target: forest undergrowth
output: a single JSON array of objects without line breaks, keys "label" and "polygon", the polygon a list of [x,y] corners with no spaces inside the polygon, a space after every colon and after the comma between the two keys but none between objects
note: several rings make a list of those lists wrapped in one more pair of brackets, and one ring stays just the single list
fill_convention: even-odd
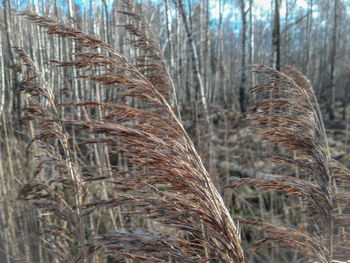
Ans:
[{"label": "forest undergrowth", "polygon": [[[349,169],[331,156],[321,112],[316,97],[308,79],[293,67],[285,66],[281,72],[262,65],[252,68],[260,83],[250,89],[257,101],[244,116],[217,108],[209,127],[205,121],[194,124],[181,115],[174,85],[163,53],[147,21],[130,1],[125,1],[120,14],[128,18],[124,28],[129,35],[129,44],[135,48],[134,58],[128,58],[107,43],[70,25],[29,12],[13,12],[41,28],[49,35],[73,41],[74,53],[70,60],[61,61],[50,57],[49,67],[59,68],[64,81],[66,70],[74,72],[77,85],[92,94],[90,100],[80,100],[73,96],[65,96],[63,100],[56,99],[57,87],[51,87],[23,47],[13,47],[17,58],[20,78],[17,91],[25,95],[26,99],[21,118],[22,130],[12,130],[13,124],[3,127],[4,138],[0,141],[8,157],[7,166],[1,169],[9,176],[1,178],[4,211],[1,215],[1,224],[6,226],[1,235],[1,254],[7,263],[19,260],[27,262],[282,262],[314,262],[327,263],[350,259],[349,227],[350,223]],[[191,133],[198,135],[192,142]],[[23,153],[14,151],[23,147]],[[11,185],[18,185],[11,191]]]}]

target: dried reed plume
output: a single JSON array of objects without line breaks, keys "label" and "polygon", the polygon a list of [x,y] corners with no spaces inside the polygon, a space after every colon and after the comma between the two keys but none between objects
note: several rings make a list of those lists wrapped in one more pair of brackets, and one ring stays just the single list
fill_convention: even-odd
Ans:
[{"label": "dried reed plume", "polygon": [[282,227],[263,222],[243,220],[242,223],[254,226],[258,229],[266,231],[267,236],[255,245],[255,249],[278,246],[293,249],[303,256],[307,262],[320,262],[324,263],[339,259],[350,258],[348,247],[349,243],[344,236],[344,229],[349,227],[349,215],[342,214],[345,208],[349,206],[349,198],[345,191],[350,173],[344,166],[334,160],[329,156],[326,136],[316,98],[309,81],[298,71],[290,66],[285,68],[286,74],[264,66],[256,66],[255,73],[264,78],[265,82],[254,87],[250,91],[256,93],[262,93],[263,98],[252,107],[252,112],[246,118],[254,123],[251,128],[254,133],[261,135],[264,140],[283,147],[289,151],[284,155],[270,156],[269,159],[277,163],[285,163],[297,166],[302,172],[300,178],[288,176],[270,176],[266,178],[236,179],[227,187],[237,187],[246,184],[269,191],[277,191],[292,196],[301,197],[308,205],[307,213],[308,217],[306,230]]},{"label": "dried reed plume", "polygon": [[[108,44],[75,28],[35,14],[24,12],[18,13],[46,30],[47,34],[72,39],[79,50],[70,61],[51,61],[57,66],[77,69],[78,79],[90,81],[106,89],[116,89],[122,97],[139,101],[140,108],[111,101],[93,101],[56,103],[51,90],[40,77],[29,57],[22,50],[18,52],[29,73],[19,88],[30,95],[30,103],[26,109],[26,118],[35,121],[37,134],[33,140],[38,146],[38,171],[21,192],[21,198],[29,200],[42,212],[48,212],[54,216],[48,219],[42,215],[45,226],[42,236],[43,244],[61,261],[81,262],[101,252],[119,257],[156,262],[200,262],[215,259],[225,262],[245,262],[240,240],[240,229],[232,219],[184,128],[164,96],[175,96],[174,89],[162,54],[144,18],[136,11],[122,11],[138,23],[125,26],[136,37],[133,45],[144,50],[144,57],[138,59],[135,65]],[[161,225],[164,232],[153,229],[139,229],[132,231],[122,227],[113,231],[95,235],[87,229],[88,216],[104,209],[111,209],[122,206],[135,207],[129,211],[126,207],[121,216],[141,215]],[[80,137],[76,139],[81,147],[99,146],[108,148],[109,155],[116,154],[122,155],[126,164],[122,166],[109,163],[101,164],[87,176],[82,173],[84,167],[72,158],[72,130],[79,131]],[[91,193],[89,189],[102,182],[107,189],[108,199]],[[78,108],[83,114],[80,120],[73,114]],[[73,113],[62,117],[62,110]],[[103,175],[94,172],[102,168]]]}]

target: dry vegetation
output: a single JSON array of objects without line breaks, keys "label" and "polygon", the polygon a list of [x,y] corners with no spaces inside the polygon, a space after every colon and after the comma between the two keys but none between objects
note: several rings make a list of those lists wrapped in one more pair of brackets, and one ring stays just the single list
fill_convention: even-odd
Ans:
[{"label": "dry vegetation", "polygon": [[[131,20],[125,26],[131,37],[130,43],[140,52],[133,63],[107,43],[66,24],[28,12],[18,12],[20,16],[45,29],[48,34],[72,40],[77,51],[71,61],[50,60],[51,66],[64,67],[77,73],[77,82],[92,82],[95,101],[66,101],[58,104],[52,90],[25,51],[17,46],[16,53],[21,63],[21,80],[18,90],[27,94],[27,101],[24,113],[31,139],[26,149],[29,155],[35,157],[35,168],[30,161],[24,168],[30,173],[19,194],[20,202],[27,201],[36,208],[33,230],[19,230],[20,236],[27,236],[16,249],[25,255],[25,260],[39,262],[269,262],[267,257],[275,247],[286,248],[278,251],[285,262],[333,262],[350,258],[349,225],[349,190],[350,171],[330,156],[325,130],[314,92],[308,80],[293,67],[285,67],[284,73],[259,65],[254,70],[261,82],[251,90],[259,100],[245,117],[253,133],[260,135],[264,141],[271,143],[265,152],[265,159],[280,175],[254,173],[249,178],[230,176],[223,182],[218,174],[210,176],[179,118],[174,86],[161,50],[147,22],[131,3],[126,0],[124,14]],[[238,205],[242,195],[256,193],[255,189],[265,190],[257,203],[264,204],[264,198],[280,198],[296,211],[292,216],[285,215],[275,220],[274,200],[268,210],[269,216],[259,214],[248,203],[248,198]],[[116,96],[104,101],[100,98],[111,89],[116,90]],[[29,244],[38,240],[37,235],[42,245]],[[21,219],[27,215],[24,207]],[[16,180],[15,171],[10,172]],[[268,251],[259,255],[259,250]],[[7,262],[15,262],[8,257]]]},{"label": "dry vegetation", "polygon": [[[211,180],[186,132],[168,103],[163,96],[173,92],[165,89],[173,86],[157,43],[146,35],[150,30],[137,14],[122,12],[136,19],[141,28],[127,24],[127,29],[140,38],[132,42],[147,51],[147,55],[138,58],[139,64],[132,65],[126,58],[104,42],[71,27],[46,18],[28,13],[18,13],[47,29],[47,33],[72,38],[82,52],[75,54],[74,60],[69,62],[51,61],[63,67],[73,67],[80,72],[79,79],[92,81],[110,88],[117,88],[121,96],[139,100],[142,106],[138,109],[125,104],[98,101],[72,102],[57,105],[50,89],[41,80],[33,64],[23,51],[17,50],[27,69],[27,78],[20,84],[20,90],[26,91],[30,96],[30,102],[26,109],[26,118],[37,123],[36,134],[33,141],[38,147],[38,169],[30,183],[25,186],[21,192],[20,198],[30,201],[43,211],[53,213],[55,221],[50,224],[45,223],[46,229],[43,241],[61,261],[81,261],[102,250],[107,254],[114,254],[128,258],[163,262],[170,258],[185,262],[200,261],[210,257],[219,258],[225,262],[243,262],[243,251],[240,243],[239,230],[231,218],[220,195]],[[115,212],[109,213],[115,227],[115,232],[92,235],[86,227],[88,217],[102,209],[122,206],[132,206],[132,211],[118,211],[119,226],[116,225]],[[81,135],[74,142],[86,151],[90,148],[102,147],[106,155],[105,163],[99,163],[94,167],[83,167],[72,161],[70,133],[73,129]],[[142,215],[168,227],[166,234],[150,229],[134,229],[130,233],[123,227],[123,218],[127,214],[135,214]],[[110,163],[110,155],[121,155],[127,164],[122,166]],[[89,192],[96,187],[102,187],[105,194],[101,196]],[[61,116],[62,112],[71,111],[71,118]],[[58,171],[50,177],[47,171],[54,168]],[[88,175],[80,173],[85,169],[91,170]],[[175,230],[180,230],[181,234],[174,236]],[[39,102],[38,97],[47,99]],[[44,174],[38,181],[39,174]],[[80,115],[81,119],[73,118]]]}]

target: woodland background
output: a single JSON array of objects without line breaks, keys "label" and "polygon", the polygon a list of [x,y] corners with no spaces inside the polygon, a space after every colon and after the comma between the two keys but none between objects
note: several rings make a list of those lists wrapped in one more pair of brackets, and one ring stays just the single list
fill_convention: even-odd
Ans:
[{"label": "woodland background", "polygon": [[[234,217],[260,218],[277,224],[294,223],[300,228],[306,223],[301,212],[294,207],[302,206],[297,198],[290,200],[275,192],[267,193],[247,186],[233,189],[224,189],[231,179],[237,177],[260,177],[271,174],[299,174],[298,168],[285,167],[277,169],[276,165],[259,157],[279,150],[260,141],[258,137],[248,132],[248,123],[242,117],[259,95],[248,94],[248,89],[259,83],[252,70],[252,65],[262,64],[278,69],[283,69],[284,65],[292,65],[308,77],[314,89],[323,115],[332,157],[346,164],[350,165],[349,144],[350,52],[350,2],[346,0],[270,0],[263,8],[260,0],[186,0],[174,1],[170,0],[150,1],[137,1],[136,7],[147,19],[164,54],[175,86],[179,114],[186,130],[193,141],[212,179],[224,199],[226,205]],[[30,1],[2,0],[0,10],[0,172],[0,262],[53,262],[52,255],[40,247],[35,233],[39,232],[42,226],[35,218],[37,211],[18,198],[19,192],[35,172],[35,153],[27,147],[32,138],[32,126],[23,120],[25,116],[23,109],[28,103],[27,97],[16,88],[23,78],[23,68],[15,53],[15,46],[25,50],[35,63],[43,78],[53,90],[58,103],[90,101],[99,97],[100,101],[122,100],[115,91],[99,89],[95,85],[75,79],[76,71],[53,65],[48,60],[67,60],[80,51],[71,40],[49,36],[44,30],[18,16],[13,10],[29,11],[67,23],[108,43],[133,62],[139,51],[130,43],[133,38],[121,25],[130,23],[129,17],[117,12],[123,9],[123,2],[59,0]],[[290,250],[267,249],[247,254],[247,262],[296,262],[298,255]],[[79,137],[79,132],[73,133],[73,160],[80,164],[99,165],[107,158],[102,147],[90,154],[82,154],[78,144],[74,144],[74,136]],[[90,221],[96,232],[101,228],[107,229],[114,225],[107,220],[108,210]],[[148,227],[148,219],[125,216],[123,222],[117,218],[115,223],[131,229],[138,223]],[[242,237],[247,248],[259,238],[260,234],[247,230]],[[123,159],[119,156],[110,161],[123,166]],[[120,262],[112,257],[102,258],[108,262]],[[129,100],[129,104],[137,107],[137,101]],[[170,104],[176,105],[174,97]]]}]

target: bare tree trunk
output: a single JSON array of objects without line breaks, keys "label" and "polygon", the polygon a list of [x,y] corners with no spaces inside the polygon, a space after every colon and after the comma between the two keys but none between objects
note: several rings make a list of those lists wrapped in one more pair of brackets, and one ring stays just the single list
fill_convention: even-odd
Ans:
[{"label": "bare tree trunk", "polygon": [[337,33],[338,13],[338,0],[334,0],[334,21],[333,28],[332,43],[332,47],[330,55],[331,67],[330,74],[331,92],[331,96],[329,110],[329,119],[334,121],[335,117],[335,112],[334,114],[335,106],[335,67],[336,59],[335,61],[336,56],[337,38]]},{"label": "bare tree trunk", "polygon": [[[255,52],[254,47],[255,49],[254,40],[255,42],[254,34],[254,30],[253,11],[253,0],[249,0],[249,25],[250,23],[249,34],[250,43],[249,54],[249,64],[252,66],[255,62],[254,57],[255,59]],[[252,70],[251,73],[251,86],[255,86],[255,75]]]},{"label": "bare tree trunk", "polygon": [[[13,46],[13,42],[11,38],[12,34],[12,30],[10,14],[11,14],[10,10],[11,8],[10,1],[8,0],[4,0],[3,3],[4,6],[3,11],[5,28],[6,36],[6,40],[8,48],[10,65],[13,66],[15,65],[15,61],[11,47]],[[9,97],[8,98],[9,103],[8,108],[9,108],[11,112],[11,107],[14,113],[15,111],[16,113],[16,109],[18,109],[17,114],[18,114],[18,118],[20,118],[20,111],[18,106],[20,106],[21,105],[17,105],[14,96],[13,91],[10,89],[8,92]],[[16,87],[18,82],[16,73],[12,71],[10,71],[9,76],[9,86],[12,87]]]},{"label": "bare tree trunk", "polygon": [[208,46],[209,46],[208,42],[209,38],[209,15],[208,0],[202,0],[204,1],[200,1],[200,55],[202,67],[201,68],[201,75],[203,76],[203,80],[206,98],[207,98],[209,102],[211,98],[209,90],[209,77],[208,79],[209,66],[208,61],[210,57],[208,52],[209,52]]},{"label": "bare tree trunk", "polygon": [[305,72],[307,77],[310,77],[310,69],[311,51],[311,38],[312,22],[312,18],[313,0],[309,0],[309,5],[307,17],[307,26],[306,45],[306,55]]},{"label": "bare tree trunk", "polygon": [[[164,0],[165,4],[165,9],[166,25],[167,39],[169,48],[169,52],[170,66],[169,73],[171,77],[174,77],[175,60],[174,57],[174,47],[173,40],[171,32],[171,27],[170,18],[171,20],[170,8],[169,10],[170,5],[169,0]],[[176,91],[175,86],[173,83],[173,95],[170,99],[170,103],[172,107],[177,106],[178,114],[179,118],[181,119],[180,109],[178,104],[177,97],[177,89]]]},{"label": "bare tree trunk", "polygon": [[204,116],[206,122],[209,128],[210,121],[209,123],[209,118],[207,104],[204,90],[204,86],[201,74],[200,73],[199,63],[197,50],[193,39],[192,30],[190,26],[190,22],[188,17],[186,14],[182,0],[177,0],[177,6],[182,17],[185,28],[187,34],[188,40],[190,44],[192,60],[194,64],[194,73],[197,80],[199,86],[200,96],[203,108]]},{"label": "bare tree trunk", "polygon": [[283,50],[284,56],[284,60],[283,62],[288,65],[289,64],[288,60],[289,62],[289,32],[288,28],[289,18],[289,14],[290,10],[289,3],[290,2],[286,1],[285,6],[286,13],[285,14],[284,32],[284,46]]},{"label": "bare tree trunk", "polygon": [[[222,74],[223,52],[223,11],[225,2],[223,0],[219,0],[219,22],[218,29],[219,35],[218,33],[217,48],[217,61],[215,79],[216,93],[214,90],[214,100],[215,98],[215,94],[222,94],[224,89],[223,86]],[[224,95],[224,100],[226,99]]]},{"label": "bare tree trunk", "polygon": [[[81,100],[81,96],[78,82],[76,78],[77,74],[77,72],[75,68],[73,68],[73,75],[72,84],[72,88],[76,102],[80,102]],[[74,5],[74,1],[72,0],[68,0],[68,14],[69,20],[70,18],[74,25],[75,26],[76,26]],[[75,53],[76,51],[75,44],[73,40],[72,45],[72,53]],[[82,118],[81,117],[81,110],[79,107],[77,110],[78,119]]]},{"label": "bare tree trunk", "polygon": [[[36,25],[34,31],[35,32],[37,43],[36,53],[36,57],[35,60],[37,61],[40,72],[45,72],[43,71],[44,67],[43,50],[41,43],[42,37],[42,35],[39,28]],[[34,11],[37,15],[39,12],[39,7],[38,0],[34,0]]]},{"label": "bare tree trunk", "polygon": [[273,68],[280,70],[280,0],[275,0],[274,3],[275,3],[274,10],[274,23],[272,37],[272,51],[273,49],[272,64]]},{"label": "bare tree trunk", "polygon": [[[210,94],[211,94],[210,90],[211,84],[211,77],[210,79],[211,70],[210,66],[211,60],[210,60],[212,52],[211,51],[210,31],[209,29],[210,25],[210,21],[209,0],[205,0],[206,4],[206,10],[205,15],[206,13],[205,30],[205,50],[204,65],[203,63],[204,69],[204,77],[206,80],[205,84],[207,85],[205,87],[207,94],[208,99]],[[213,97],[214,96],[211,96],[211,102]]]},{"label": "bare tree trunk", "polygon": [[[5,75],[4,60],[4,56],[1,56],[0,60],[1,74],[0,99],[0,117],[2,113],[4,108],[5,100],[5,85],[6,87],[5,80]],[[4,54],[3,49],[2,42],[0,38],[0,50],[1,54]]]},{"label": "bare tree trunk", "polygon": [[[9,263],[11,262],[10,258],[12,253],[11,252],[11,248],[13,249],[14,248],[13,241],[11,238],[9,228],[7,222],[8,222],[8,218],[6,214],[7,212],[8,194],[8,190],[9,188],[6,181],[5,174],[5,173],[1,171],[5,171],[6,164],[7,160],[3,155],[1,150],[0,152],[0,194],[2,201],[0,204],[1,211],[0,216],[0,223],[2,227],[0,234],[0,239],[2,242],[2,244],[0,244],[0,247],[2,247],[3,251],[0,251],[0,256],[1,256],[4,263]],[[1,40],[0,43],[1,45]]]},{"label": "bare tree trunk", "polygon": [[111,44],[111,42],[109,32],[109,21],[110,21],[108,13],[108,9],[107,4],[105,0],[102,0],[103,7],[104,13],[103,23],[105,36],[105,41],[110,44]]},{"label": "bare tree trunk", "polygon": [[245,0],[241,0],[241,9],[242,29],[242,51],[241,68],[242,66],[241,75],[241,81],[239,91],[239,99],[241,112],[244,113],[246,110],[246,104],[245,91],[247,84],[247,21],[246,16],[247,14],[245,8]]},{"label": "bare tree trunk", "polygon": [[171,75],[173,75],[174,65],[174,56],[173,43],[171,35],[171,27],[170,20],[171,16],[169,6],[170,8],[170,5],[169,0],[164,0],[165,4],[165,9],[166,15],[165,13],[166,20],[167,36],[169,45],[169,49],[170,67],[170,71]]}]

